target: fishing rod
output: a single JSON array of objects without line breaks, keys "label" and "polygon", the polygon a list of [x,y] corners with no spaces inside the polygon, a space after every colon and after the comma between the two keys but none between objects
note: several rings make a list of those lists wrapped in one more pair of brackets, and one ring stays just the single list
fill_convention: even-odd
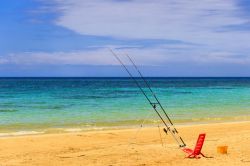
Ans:
[{"label": "fishing rod", "polygon": [[[171,120],[167,114],[165,110],[158,99],[153,91],[150,86],[148,82],[147,80],[146,82],[146,80],[138,68],[134,62],[128,54],[125,54],[133,65],[135,69],[136,69],[140,76],[147,86],[154,97],[156,99],[157,103],[158,104],[159,104],[168,120],[169,120],[170,124],[173,125],[172,121]],[[175,129],[175,130],[177,133],[179,132]],[[154,104],[156,103],[152,103],[150,104]]]},{"label": "fishing rod", "polygon": [[[127,54],[125,54],[129,60],[133,65],[136,70],[139,74],[142,79],[150,91],[157,102],[158,103],[150,103],[153,107],[157,107],[156,106],[155,104],[158,104],[163,112],[164,114],[167,118],[169,122],[173,128],[173,131],[172,131],[175,135],[175,133],[179,133],[178,132],[169,116],[168,115],[160,102],[158,98],[150,86],[148,82],[142,74],[137,66],[130,56]],[[182,146],[185,146],[186,145],[183,140],[182,137],[179,136],[179,138],[181,141],[182,142]],[[166,132],[165,129],[164,131]]]},{"label": "fishing rod", "polygon": [[183,138],[179,137],[180,141],[176,138],[175,134],[179,132],[174,128],[174,130],[171,130],[167,123],[157,109],[156,104],[159,104],[164,113],[168,118],[170,123],[172,126],[173,128],[173,124],[172,122],[168,116],[160,103],[158,99],[145,79],[135,64],[129,56],[127,55],[132,63],[133,63],[133,65],[137,70],[140,74],[141,78],[143,78],[144,82],[148,85],[147,86],[150,90],[153,95],[154,95],[157,102],[158,103],[155,103],[151,102],[151,101],[147,95],[138,82],[125,65],[118,56],[118,55],[114,53],[112,49],[109,49],[110,51],[113,55],[116,58],[126,71],[136,84],[143,94],[153,108],[154,110],[157,114],[167,129],[164,128],[164,131],[167,135],[167,130],[169,131],[176,142],[178,143],[179,147],[185,147],[186,145],[182,139]]}]

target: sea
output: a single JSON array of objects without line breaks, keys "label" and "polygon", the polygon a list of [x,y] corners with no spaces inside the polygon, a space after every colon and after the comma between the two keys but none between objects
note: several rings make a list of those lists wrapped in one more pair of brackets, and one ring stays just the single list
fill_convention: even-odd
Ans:
[{"label": "sea", "polygon": [[[136,127],[143,125],[157,125],[162,124],[160,119],[142,92],[133,79],[124,77],[120,78],[113,78],[110,77],[106,78],[0,78],[0,136],[20,135],[61,132],[72,132],[90,130],[99,130]],[[246,121],[250,121],[250,78],[244,77],[232,77],[228,78],[218,77],[200,77],[192,78],[178,77],[156,78],[147,77],[145,78],[173,123],[177,125],[181,125],[203,123],[216,123]],[[157,102],[145,83],[141,78],[135,79],[151,102]]]}]

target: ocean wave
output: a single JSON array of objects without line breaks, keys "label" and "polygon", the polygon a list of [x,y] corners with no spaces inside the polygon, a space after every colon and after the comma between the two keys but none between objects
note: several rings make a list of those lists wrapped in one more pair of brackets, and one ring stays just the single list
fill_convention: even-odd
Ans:
[{"label": "ocean wave", "polygon": [[2,133],[0,133],[0,137],[15,136],[30,135],[42,134],[46,132],[31,131],[18,131],[16,132]]},{"label": "ocean wave", "polygon": [[66,96],[62,96],[57,98],[70,99],[76,100],[81,99],[105,99],[110,98],[108,99],[113,98],[124,98],[133,97],[133,95],[125,94],[114,94],[106,93],[108,94],[92,95],[82,95]]},{"label": "ocean wave", "polygon": [[192,94],[192,92],[187,92],[189,91],[185,92],[179,92],[177,91],[172,93],[177,94]]},{"label": "ocean wave", "polygon": [[3,109],[1,110],[0,108],[0,113],[14,112],[17,112],[19,110],[9,109]]},{"label": "ocean wave", "polygon": [[84,130],[80,128],[66,128],[68,129],[64,129],[64,131],[69,132],[79,132]]},{"label": "ocean wave", "polygon": [[212,87],[209,89],[217,89],[220,90],[218,89],[224,90],[228,90],[235,89],[237,88],[229,87]]}]

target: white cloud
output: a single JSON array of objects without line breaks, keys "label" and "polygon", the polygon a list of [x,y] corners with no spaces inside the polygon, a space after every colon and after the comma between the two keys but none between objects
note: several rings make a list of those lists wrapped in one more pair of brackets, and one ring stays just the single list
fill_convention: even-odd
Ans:
[{"label": "white cloud", "polygon": [[[228,26],[238,26],[249,23],[248,17],[242,17],[243,12],[236,0],[229,0],[225,1],[217,0],[177,0],[158,0],[154,1],[146,0],[126,0],[122,1],[114,0],[52,0],[57,4],[54,10],[58,12],[59,16],[53,23],[57,25],[71,30],[83,35],[106,36],[123,39],[168,39],[184,41],[184,42],[198,44],[195,46],[179,44],[171,45],[159,45],[154,48],[132,49],[136,54],[145,57],[140,59],[140,63],[145,64],[155,63],[161,64],[166,61],[197,61],[206,62],[211,60],[228,62],[235,61],[235,63],[245,62],[245,56],[249,56],[250,31],[221,31]],[[92,61],[99,65],[99,57],[92,54],[92,58],[88,54],[84,55],[89,62]],[[73,62],[77,55],[71,55],[74,60],[67,59]],[[221,58],[221,53],[229,55]],[[156,60],[155,56],[162,60]],[[230,55],[236,56],[233,59]],[[83,59],[79,62],[83,63]]]},{"label": "white cloud", "polygon": [[1,58],[0,56],[0,64],[4,64],[10,62],[4,57]]},{"label": "white cloud", "polygon": [[[131,64],[124,54],[130,55],[135,61],[138,65],[155,66],[162,66],[167,65],[173,63],[186,63],[193,64],[198,63],[202,64],[211,63],[227,63],[246,64],[250,64],[250,56],[244,56],[244,58],[240,56],[236,53],[204,50],[203,48],[199,49],[192,48],[192,45],[187,49],[182,49],[181,51],[173,47],[169,50],[169,45],[161,45],[160,47],[148,48],[133,48],[115,49],[115,46],[108,46],[114,49],[115,53],[119,55],[119,56],[126,65]],[[108,48],[101,48],[97,49],[92,49],[87,51],[65,52],[55,52],[51,53],[41,52],[31,52],[15,54],[11,54],[0,59],[0,63],[5,64],[35,65],[39,64],[62,65],[119,65],[118,61],[114,58]],[[178,53],[177,55],[176,50]]]},{"label": "white cloud", "polygon": [[99,49],[100,50],[91,51],[87,51],[67,52],[54,52],[50,53],[44,52],[31,52],[12,54],[11,54],[7,56],[6,55],[2,61],[5,63],[16,64],[24,64],[28,65],[41,64],[64,65],[70,64],[73,65],[89,65],[93,64],[98,65],[113,64],[114,62],[115,61],[112,62],[111,58],[106,58],[105,52],[103,50]]},{"label": "white cloud", "polygon": [[[122,47],[124,49],[117,49],[117,52],[124,53],[126,52],[133,57],[139,65],[165,65],[173,62],[202,63],[227,63],[250,64],[250,49],[249,45],[250,41],[250,31],[221,31],[228,26],[239,26],[242,24],[249,24],[247,17],[242,17],[242,10],[237,4],[237,0],[229,0],[225,1],[219,0],[153,0],[125,0],[121,1],[117,0],[51,0],[50,3],[55,2],[57,6],[49,6],[49,8],[41,8],[41,13],[55,11],[60,15],[54,20],[54,24],[66,28],[83,35],[106,36],[122,39],[168,39],[183,41],[183,43],[159,44],[155,46],[143,47],[141,48],[136,45],[124,42],[128,45],[114,46],[110,46],[114,48]],[[75,65],[79,64],[84,65],[114,65],[118,64],[106,48],[97,49],[93,47],[91,50],[79,51],[46,53],[46,52],[12,54],[0,59],[0,64],[14,63],[19,64],[71,64]],[[195,43],[193,44],[182,44],[184,43]]]},{"label": "white cloud", "polygon": [[235,0],[229,0],[225,1],[217,0],[191,0],[158,0],[154,1],[146,0],[143,1],[139,0],[118,1],[114,0],[93,0],[89,1],[85,0],[55,0],[61,10],[61,14],[55,22],[58,25],[72,30],[80,34],[100,36],[110,36],[118,38],[143,39],[173,39],[200,44],[204,44],[213,47],[228,47],[237,49],[244,48],[248,48],[248,44],[245,42],[250,42],[249,36],[249,32],[232,31],[230,32],[218,32],[219,29],[226,26],[239,25],[246,23],[249,23],[249,20],[240,16],[241,10]]}]

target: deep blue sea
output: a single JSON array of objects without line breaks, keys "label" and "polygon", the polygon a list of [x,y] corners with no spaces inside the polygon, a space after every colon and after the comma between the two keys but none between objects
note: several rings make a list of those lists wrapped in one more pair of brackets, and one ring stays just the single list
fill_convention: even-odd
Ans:
[{"label": "deep blue sea", "polygon": [[[33,132],[41,132],[57,130],[63,130],[74,131],[88,129],[98,129],[112,127],[117,127],[138,126],[144,118],[146,124],[155,124],[161,122],[145,98],[132,79],[128,78],[0,78],[0,133],[16,132],[21,134],[26,131]],[[241,121],[250,120],[250,78],[146,78],[174,123],[178,124],[220,122],[229,121]],[[150,94],[142,81],[138,79],[140,84],[149,96]]]}]

